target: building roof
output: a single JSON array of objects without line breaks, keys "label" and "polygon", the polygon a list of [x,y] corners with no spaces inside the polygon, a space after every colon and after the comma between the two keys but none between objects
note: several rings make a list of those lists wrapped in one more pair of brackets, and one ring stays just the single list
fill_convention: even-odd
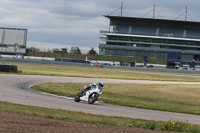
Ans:
[{"label": "building roof", "polygon": [[29,29],[19,28],[12,28],[0,27],[0,29],[1,29],[14,30],[27,30]]},{"label": "building roof", "polygon": [[159,26],[163,26],[167,27],[168,26],[172,26],[177,28],[194,29],[199,30],[200,28],[200,22],[193,21],[189,21],[173,20],[165,19],[149,18],[145,18],[133,17],[117,16],[112,16],[106,15],[104,16],[110,19],[110,24],[113,25],[122,24],[126,24],[131,25],[129,24],[134,24],[138,23],[139,24],[150,25]]}]

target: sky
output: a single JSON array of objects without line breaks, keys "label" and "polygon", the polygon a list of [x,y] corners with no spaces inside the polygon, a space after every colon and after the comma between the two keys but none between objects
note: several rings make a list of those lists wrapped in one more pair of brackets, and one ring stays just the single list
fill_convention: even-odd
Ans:
[{"label": "sky", "polygon": [[[153,9],[154,2],[156,6],[156,18],[169,19],[175,19],[184,20],[184,15],[180,16],[185,10],[187,5],[189,13],[187,18],[192,21],[200,21],[199,8],[200,2],[199,0],[135,0],[0,0],[0,27],[13,28],[23,28],[28,29],[28,35],[27,46],[31,47],[35,46],[36,47],[48,49],[57,48],[67,47],[69,50],[71,46],[78,46],[84,51],[91,49],[93,46],[98,52],[99,38],[100,34],[99,33],[100,30],[109,30],[109,20],[102,15],[120,15],[120,11],[112,12],[121,7],[120,6],[121,2],[123,2],[123,15],[131,17],[152,17],[154,13],[146,14]],[[148,14],[145,16],[143,15]]]}]

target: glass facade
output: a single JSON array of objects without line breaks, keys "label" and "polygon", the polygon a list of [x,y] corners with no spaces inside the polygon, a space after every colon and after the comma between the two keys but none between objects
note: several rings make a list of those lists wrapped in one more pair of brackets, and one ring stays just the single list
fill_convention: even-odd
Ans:
[{"label": "glass facade", "polygon": [[105,49],[105,54],[107,55],[122,56],[133,56],[138,58],[142,58],[146,56],[147,57],[153,58],[156,59],[166,59],[167,57],[167,53],[163,53],[159,52],[158,53],[154,52],[138,51],[123,50],[119,50]]},{"label": "glass facade", "polygon": [[194,59],[194,55],[186,55],[188,54],[184,55],[183,53],[182,58],[184,60],[193,60]]},{"label": "glass facade", "polygon": [[[154,59],[166,59],[167,57],[167,51],[164,50],[182,50],[180,51],[189,50],[196,50],[194,51],[200,50],[200,41],[183,40],[175,39],[158,38],[146,37],[140,36],[142,37],[128,36],[121,36],[117,34],[113,35],[107,35],[106,45],[116,46],[116,49],[102,48],[100,50],[100,54],[105,55],[124,56],[133,56],[139,58],[148,57]],[[185,60],[192,60],[194,59],[194,55],[190,54],[183,54],[182,59]],[[132,50],[130,49],[133,48],[147,48],[147,51],[137,50],[138,49]],[[126,50],[118,49],[117,47],[119,46],[125,46],[126,48]],[[163,49],[163,52],[159,52],[156,50],[161,50],[159,49]]]},{"label": "glass facade", "polygon": [[[167,57],[167,53],[165,52],[152,52],[138,51],[122,50],[117,50],[107,49],[102,50],[106,52],[105,53],[104,56],[105,54],[107,55],[122,56],[132,56],[138,58],[142,58],[146,56],[147,57],[154,59],[166,59]],[[194,59],[194,55],[190,54],[183,54],[182,57],[183,60],[192,60]]]},{"label": "glass facade", "polygon": [[173,49],[175,48],[176,49],[184,50],[184,48],[193,47],[193,49],[199,50],[197,49],[200,48],[200,40],[198,41],[185,40],[171,39],[154,38],[142,37],[134,37],[122,36],[117,36],[117,33],[115,36],[111,35],[107,35],[107,41],[106,39],[108,46],[109,44],[118,45],[125,45],[127,46],[133,44],[139,44],[143,47],[149,47],[160,48],[164,48],[164,47],[161,46],[172,46],[170,47],[166,47],[166,48]]},{"label": "glass facade", "polygon": [[100,48],[99,51],[100,56],[101,55],[105,55],[106,53],[105,54],[105,49],[104,48]]}]

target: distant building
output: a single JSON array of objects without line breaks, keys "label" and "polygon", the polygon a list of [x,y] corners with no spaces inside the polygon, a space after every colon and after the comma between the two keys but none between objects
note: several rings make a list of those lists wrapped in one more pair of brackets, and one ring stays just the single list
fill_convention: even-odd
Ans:
[{"label": "distant building", "polygon": [[5,54],[20,55],[24,55],[26,53],[27,37],[27,29],[10,28],[0,28],[0,54]]},{"label": "distant building", "polygon": [[156,59],[167,59],[167,54],[172,52],[176,52],[181,53],[182,60],[193,60],[200,61],[200,22],[172,20],[161,19],[147,18],[127,17],[121,16],[104,16],[110,19],[110,25],[108,31],[101,31],[102,35],[100,38],[101,42],[99,46],[99,55],[106,55],[123,56],[146,57]]}]

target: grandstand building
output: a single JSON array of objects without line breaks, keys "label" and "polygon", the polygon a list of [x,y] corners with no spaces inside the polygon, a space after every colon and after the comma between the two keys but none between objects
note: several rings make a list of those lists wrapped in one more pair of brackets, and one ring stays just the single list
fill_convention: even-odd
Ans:
[{"label": "grandstand building", "polygon": [[181,53],[183,60],[193,60],[200,61],[200,22],[172,20],[149,18],[126,17],[122,16],[104,16],[110,19],[109,31],[101,31],[102,36],[100,37],[101,41],[99,45],[99,54],[102,55],[126,56],[132,56],[140,58],[146,57],[154,59],[166,59],[168,53],[172,52],[176,52]]}]

